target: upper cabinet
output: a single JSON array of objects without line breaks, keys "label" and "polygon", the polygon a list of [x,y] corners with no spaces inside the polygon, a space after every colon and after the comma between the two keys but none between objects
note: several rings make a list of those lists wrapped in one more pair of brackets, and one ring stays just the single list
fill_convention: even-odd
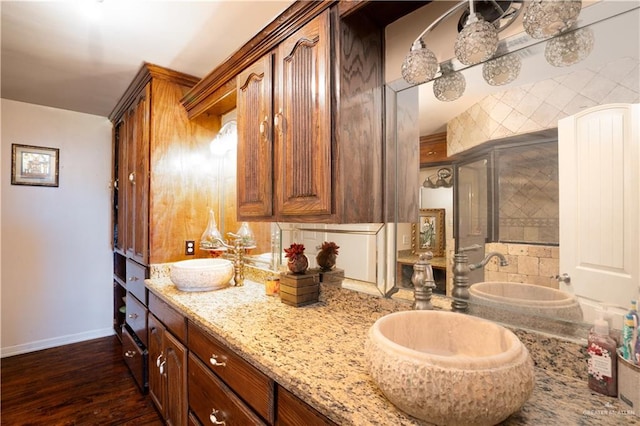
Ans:
[{"label": "upper cabinet", "polygon": [[327,10],[307,24],[269,53],[237,76],[238,128],[238,217],[244,220],[275,218],[286,221],[304,217],[330,217],[334,213],[332,199],[332,144],[331,129],[332,119],[330,103],[331,95],[330,16]]},{"label": "upper cabinet", "polygon": [[[191,118],[195,118],[208,111],[227,85],[236,87],[238,131],[237,198],[238,220],[325,223],[367,223],[393,221],[401,211],[416,212],[417,204],[397,207],[384,199],[396,199],[394,182],[386,178],[384,160],[391,158],[405,170],[408,162],[418,162],[418,140],[402,142],[416,145],[414,150],[401,150],[389,143],[384,132],[385,98],[383,67],[384,26],[416,5],[372,2],[298,1],[194,87],[181,101]],[[417,171],[414,187],[403,186],[407,193],[418,192]],[[406,158],[398,153],[408,152],[413,158]]]},{"label": "upper cabinet", "polygon": [[184,258],[184,242],[200,235],[206,224],[208,210],[213,198],[211,191],[202,191],[202,183],[207,181],[207,167],[193,162],[195,158],[206,158],[210,141],[220,127],[219,116],[205,114],[195,120],[189,120],[179,101],[198,80],[194,77],[150,64],[144,64],[110,116],[114,126],[114,177],[116,181],[114,195],[114,248],[120,253],[142,265],[175,261]]}]

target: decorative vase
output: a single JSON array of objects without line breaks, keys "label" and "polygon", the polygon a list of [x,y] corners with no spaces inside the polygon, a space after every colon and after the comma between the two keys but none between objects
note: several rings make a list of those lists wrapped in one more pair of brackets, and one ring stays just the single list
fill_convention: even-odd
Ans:
[{"label": "decorative vase", "polygon": [[318,265],[322,271],[326,271],[330,270],[335,266],[336,262],[337,255],[334,253],[328,253],[322,250],[318,252],[316,257],[316,261]]},{"label": "decorative vase", "polygon": [[288,268],[292,273],[297,274],[303,274],[308,267],[308,260],[306,255],[302,254],[299,254],[289,259],[288,264]]}]

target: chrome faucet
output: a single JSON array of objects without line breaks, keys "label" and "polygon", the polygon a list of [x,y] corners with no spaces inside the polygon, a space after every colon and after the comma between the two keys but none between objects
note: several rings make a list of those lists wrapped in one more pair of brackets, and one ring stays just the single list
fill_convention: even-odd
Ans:
[{"label": "chrome faucet", "polygon": [[213,240],[226,248],[233,254],[234,274],[234,286],[243,286],[244,280],[244,256],[245,248],[242,242],[243,241],[242,237],[236,234],[230,232],[226,234],[233,238],[233,245],[228,244],[220,238],[216,238]]},{"label": "chrome faucet", "polygon": [[472,270],[481,269],[479,268],[484,268],[491,258],[496,257],[500,258],[500,266],[508,266],[509,264],[508,260],[505,257],[502,253],[496,252],[489,252],[481,262],[469,265],[469,269]]},{"label": "chrome faucet", "polygon": [[481,262],[469,265],[467,251],[472,251],[480,249],[480,245],[476,244],[465,248],[460,248],[454,256],[453,275],[453,286],[452,297],[453,295],[452,310],[459,312],[466,312],[468,305],[466,301],[470,298],[469,289],[469,280],[468,275],[470,271],[484,267],[488,263],[491,258],[496,257],[500,258],[500,266],[508,266],[508,261],[501,253],[495,252],[489,252]]},{"label": "chrome faucet", "polygon": [[414,271],[411,280],[414,286],[414,300],[413,309],[420,310],[432,310],[433,306],[431,300],[433,290],[436,286],[434,279],[432,267],[429,261],[434,255],[430,252],[427,252],[420,254],[419,259],[413,266]]}]

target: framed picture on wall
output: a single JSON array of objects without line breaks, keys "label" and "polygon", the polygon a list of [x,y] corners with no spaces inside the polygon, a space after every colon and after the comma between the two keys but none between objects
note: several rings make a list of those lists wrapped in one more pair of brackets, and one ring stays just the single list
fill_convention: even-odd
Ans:
[{"label": "framed picture on wall", "polygon": [[445,209],[420,209],[419,218],[419,222],[412,224],[412,254],[418,254],[423,253],[428,251],[432,252],[434,257],[440,257],[445,255]]},{"label": "framed picture on wall", "polygon": [[27,145],[12,144],[12,152],[11,185],[18,185],[43,186],[55,187],[59,186],[59,148],[40,147]]}]

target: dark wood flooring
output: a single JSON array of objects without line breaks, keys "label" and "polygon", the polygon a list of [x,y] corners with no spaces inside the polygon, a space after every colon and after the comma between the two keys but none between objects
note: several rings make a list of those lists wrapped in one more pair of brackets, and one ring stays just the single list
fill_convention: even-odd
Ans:
[{"label": "dark wood flooring", "polygon": [[163,424],[149,397],[141,394],[122,359],[120,341],[113,336],[0,359],[1,389],[0,424],[9,426],[34,425],[158,425]]}]

